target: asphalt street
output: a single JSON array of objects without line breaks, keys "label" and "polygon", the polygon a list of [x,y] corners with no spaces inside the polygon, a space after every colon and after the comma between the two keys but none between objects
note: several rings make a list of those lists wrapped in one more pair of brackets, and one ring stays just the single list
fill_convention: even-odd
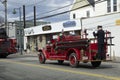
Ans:
[{"label": "asphalt street", "polygon": [[120,63],[107,62],[103,62],[100,67],[96,68],[93,68],[90,63],[84,64],[86,63],[80,63],[79,67],[77,68],[71,68],[68,61],[64,62],[64,64],[62,65],[60,65],[56,62],[58,61],[46,61],[46,64],[40,64],[38,60],[37,56],[27,55],[11,55],[7,57],[9,58],[4,59],[0,59],[0,80],[120,80]]}]

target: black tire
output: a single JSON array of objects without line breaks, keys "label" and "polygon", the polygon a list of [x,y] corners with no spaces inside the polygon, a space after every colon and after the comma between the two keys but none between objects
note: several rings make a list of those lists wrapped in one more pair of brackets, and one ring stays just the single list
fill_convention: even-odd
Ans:
[{"label": "black tire", "polygon": [[7,58],[8,55],[6,54],[2,54],[1,53],[0,58]]},{"label": "black tire", "polygon": [[95,67],[99,67],[101,65],[101,61],[94,61],[90,63],[93,65],[91,66]]},{"label": "black tire", "polygon": [[7,55],[3,55],[2,58],[7,58]]},{"label": "black tire", "polygon": [[39,56],[39,61],[41,64],[45,64],[46,59],[42,51],[41,53],[40,51]]},{"label": "black tire", "polygon": [[78,67],[79,63],[79,61],[78,61],[75,53],[71,53],[73,54],[70,54],[69,59],[70,63],[69,61],[70,66],[74,68]]},{"label": "black tire", "polygon": [[64,60],[58,60],[58,64],[63,64]]}]

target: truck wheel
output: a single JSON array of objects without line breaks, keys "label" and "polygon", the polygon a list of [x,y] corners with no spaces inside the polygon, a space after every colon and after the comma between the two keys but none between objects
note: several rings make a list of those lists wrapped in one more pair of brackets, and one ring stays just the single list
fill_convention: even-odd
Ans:
[{"label": "truck wheel", "polygon": [[39,62],[42,64],[44,64],[46,60],[44,54],[41,52],[40,51],[39,58]]},{"label": "truck wheel", "polygon": [[92,66],[95,67],[99,67],[101,65],[101,61],[93,61],[95,62],[91,62]]},{"label": "truck wheel", "polygon": [[7,55],[3,55],[2,58],[7,58]]},{"label": "truck wheel", "polygon": [[64,60],[58,60],[58,64],[63,64]]},{"label": "truck wheel", "polygon": [[73,53],[69,56],[70,66],[73,67],[78,67],[79,63],[79,61],[78,61],[75,53]]},{"label": "truck wheel", "polygon": [[1,56],[0,54],[0,58],[5,58],[9,55],[3,54]]}]

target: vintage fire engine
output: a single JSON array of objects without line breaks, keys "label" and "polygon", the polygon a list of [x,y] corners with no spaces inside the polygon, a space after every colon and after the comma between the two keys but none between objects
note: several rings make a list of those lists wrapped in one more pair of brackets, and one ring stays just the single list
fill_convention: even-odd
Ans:
[{"label": "vintage fire engine", "polygon": [[[108,61],[108,57],[112,57],[107,54],[108,50],[108,46],[110,45],[111,47],[112,43],[112,38],[114,37],[111,37],[111,32],[106,31],[105,38],[105,43],[104,47],[105,49],[105,54],[106,58],[103,60],[98,60],[95,58],[98,51],[97,43],[97,39],[95,38],[87,38],[87,32],[84,36],[70,35],[65,36],[65,35],[60,36],[56,39],[52,39],[46,46],[45,48],[39,50],[39,55],[38,53],[39,58],[39,62],[42,64],[44,64],[46,60],[57,60],[59,64],[62,64],[65,60],[69,61],[70,66],[73,67],[77,67],[79,64],[79,62],[85,62],[83,63],[91,62],[92,66],[95,67],[99,67],[102,61]],[[111,60],[110,58],[109,60]]]},{"label": "vintage fire engine", "polygon": [[16,45],[16,39],[10,39],[6,34],[5,28],[0,28],[0,58],[5,58],[9,55],[17,52]]}]

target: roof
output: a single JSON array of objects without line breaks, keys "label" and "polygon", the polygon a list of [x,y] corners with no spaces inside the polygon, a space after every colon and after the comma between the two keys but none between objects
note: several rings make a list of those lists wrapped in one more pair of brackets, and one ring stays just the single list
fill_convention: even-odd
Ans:
[{"label": "roof", "polygon": [[90,5],[94,6],[94,0],[75,0],[74,3],[73,7],[72,5],[72,10],[76,9],[81,7],[81,8],[90,4]]},{"label": "roof", "polygon": [[80,20],[78,19],[73,19],[75,20],[70,20],[59,22],[49,24],[36,26],[35,27],[25,28],[24,31],[24,35],[26,36],[30,36],[44,34],[57,33],[63,31],[61,30],[67,31],[80,30],[81,28]]}]

